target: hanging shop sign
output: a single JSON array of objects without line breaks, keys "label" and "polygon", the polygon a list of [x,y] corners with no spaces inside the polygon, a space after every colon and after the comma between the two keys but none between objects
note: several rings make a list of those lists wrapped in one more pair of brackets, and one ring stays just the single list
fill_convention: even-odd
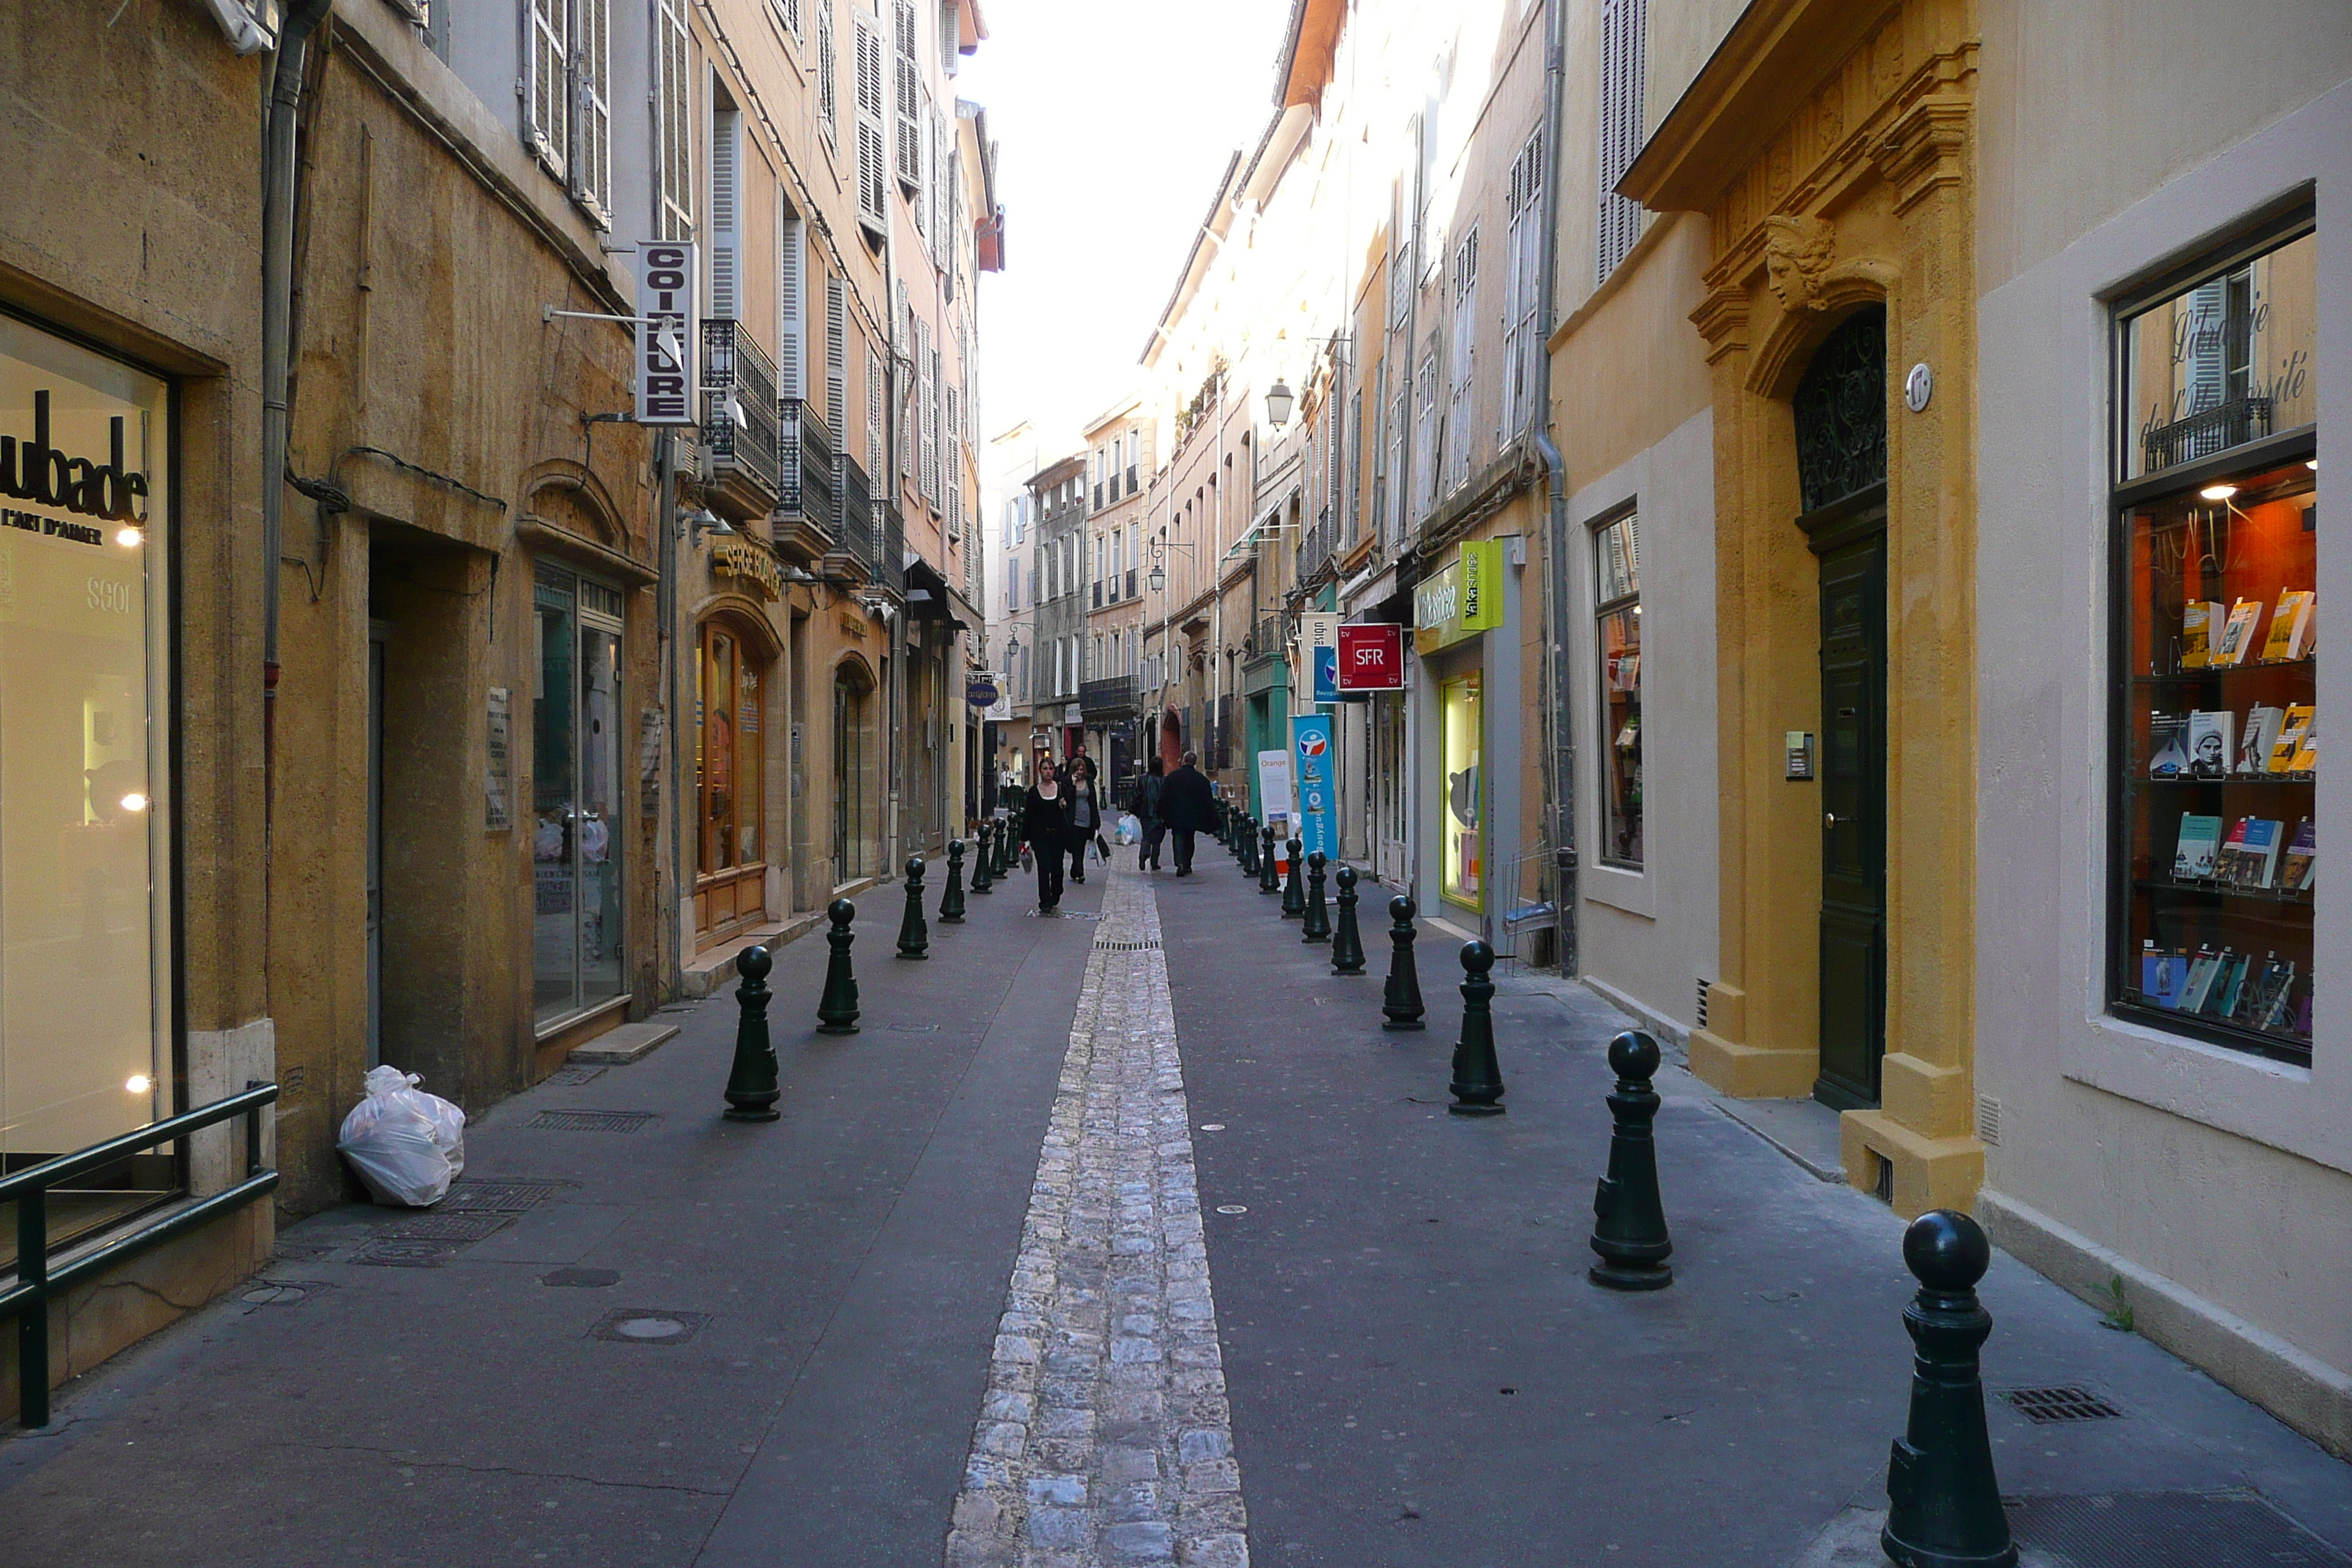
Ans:
[{"label": "hanging shop sign", "polygon": [[1000,693],[997,676],[982,673],[974,676],[968,681],[966,698],[968,705],[983,709],[992,708],[998,701]]},{"label": "hanging shop sign", "polygon": [[784,584],[774,558],[764,549],[740,535],[725,535],[713,540],[710,547],[712,570],[733,576],[752,587],[761,598],[772,601],[781,598]]},{"label": "hanging shop sign", "polygon": [[1341,700],[1338,684],[1338,655],[1337,637],[1340,618],[1337,614],[1326,612],[1307,612],[1300,616],[1301,645],[1307,659],[1313,700],[1318,704],[1337,702]]},{"label": "hanging shop sign", "polygon": [[644,241],[636,248],[637,274],[636,308],[637,322],[635,421],[650,426],[696,426],[700,423],[696,406],[698,330],[696,324],[697,245],[689,243]]},{"label": "hanging shop sign", "polygon": [[1291,718],[1292,749],[1297,773],[1302,853],[1321,852],[1328,859],[1337,852],[1331,826],[1336,813],[1336,766],[1331,718],[1327,714],[1296,715]]},{"label": "hanging shop sign", "polygon": [[1339,626],[1338,632],[1338,690],[1344,695],[1398,690],[1403,688],[1402,626],[1390,623],[1362,623]]},{"label": "hanging shop sign", "polygon": [[1422,654],[1432,653],[1502,625],[1503,546],[1499,541],[1464,542],[1454,561],[1415,588],[1415,648]]}]

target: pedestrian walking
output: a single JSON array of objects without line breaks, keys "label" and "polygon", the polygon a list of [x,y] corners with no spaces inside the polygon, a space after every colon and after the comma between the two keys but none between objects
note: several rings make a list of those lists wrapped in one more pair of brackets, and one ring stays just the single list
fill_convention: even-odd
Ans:
[{"label": "pedestrian walking", "polygon": [[1147,773],[1138,780],[1131,806],[1141,826],[1142,844],[1139,858],[1139,868],[1156,870],[1160,868],[1161,847],[1168,828],[1160,811],[1166,775],[1164,762],[1155,754],[1149,762]]},{"label": "pedestrian walking", "polygon": [[1063,851],[1071,829],[1071,795],[1056,775],[1047,753],[1038,752],[1034,784],[1026,792],[1022,805],[1021,828],[1024,851],[1033,854],[1038,879],[1039,910],[1043,914],[1055,911],[1063,893]]},{"label": "pedestrian walking", "polygon": [[1191,875],[1197,832],[1214,830],[1213,795],[1207,779],[1197,770],[1197,752],[1185,752],[1180,766],[1164,779],[1160,805],[1169,829],[1175,837],[1176,876],[1182,877]]},{"label": "pedestrian walking", "polygon": [[[1066,845],[1071,858],[1069,879],[1079,886],[1085,883],[1086,855],[1090,844],[1098,839],[1102,818],[1100,806],[1091,773],[1073,765],[1073,776],[1066,789],[1070,802],[1069,831]],[[1107,846],[1103,856],[1107,860]]]}]

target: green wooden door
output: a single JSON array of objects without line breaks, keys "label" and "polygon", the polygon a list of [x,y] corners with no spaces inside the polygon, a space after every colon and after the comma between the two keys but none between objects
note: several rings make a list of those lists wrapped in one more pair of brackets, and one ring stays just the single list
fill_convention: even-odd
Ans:
[{"label": "green wooden door", "polygon": [[1886,736],[1886,536],[1881,528],[1823,551],[1820,561],[1822,818],[1820,936],[1820,1071],[1814,1097],[1841,1110],[1877,1105],[1885,1043]]}]

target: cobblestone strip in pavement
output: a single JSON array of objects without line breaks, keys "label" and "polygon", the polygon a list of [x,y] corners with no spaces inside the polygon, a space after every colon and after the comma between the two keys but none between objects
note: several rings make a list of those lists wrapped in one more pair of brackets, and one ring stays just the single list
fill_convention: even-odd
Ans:
[{"label": "cobblestone strip in pavement", "polygon": [[[945,1550],[947,1568],[1100,1568],[1121,1563],[1174,1563],[1189,1568],[1247,1568],[1246,1521],[1234,1452],[1181,1068],[1155,899],[1149,883],[1118,870],[1110,874],[992,1361],[990,1378]],[[1115,951],[1109,944],[1145,943],[1141,951]]]}]

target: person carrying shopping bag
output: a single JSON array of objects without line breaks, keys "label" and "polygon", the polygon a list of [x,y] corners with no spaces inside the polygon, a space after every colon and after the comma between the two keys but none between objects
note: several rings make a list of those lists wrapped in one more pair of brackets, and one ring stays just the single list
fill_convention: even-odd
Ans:
[{"label": "person carrying shopping bag", "polygon": [[1056,910],[1063,892],[1063,848],[1071,832],[1072,794],[1056,777],[1046,752],[1039,751],[1034,785],[1025,793],[1021,808],[1022,851],[1033,855],[1038,879],[1039,912],[1051,913]]},{"label": "person carrying shopping bag", "polygon": [[1139,868],[1159,869],[1161,846],[1166,833],[1166,825],[1160,810],[1164,778],[1164,762],[1155,754],[1150,761],[1147,773],[1137,781],[1131,808],[1142,826],[1142,842],[1139,856]]},{"label": "person carrying shopping bag", "polygon": [[1068,849],[1071,858],[1070,879],[1078,885],[1085,884],[1085,857],[1090,843],[1098,838],[1102,817],[1091,772],[1073,768],[1073,776],[1064,788],[1070,800]]}]

